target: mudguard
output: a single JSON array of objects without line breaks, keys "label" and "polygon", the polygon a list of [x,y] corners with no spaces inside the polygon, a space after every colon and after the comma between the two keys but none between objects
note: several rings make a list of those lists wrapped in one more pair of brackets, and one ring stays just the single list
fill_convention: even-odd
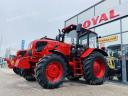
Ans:
[{"label": "mudguard", "polygon": [[85,50],[81,56],[81,58],[84,58],[88,56],[93,52],[96,51],[103,54],[104,56],[108,56],[108,54],[104,51],[100,49],[94,48],[89,48]]}]

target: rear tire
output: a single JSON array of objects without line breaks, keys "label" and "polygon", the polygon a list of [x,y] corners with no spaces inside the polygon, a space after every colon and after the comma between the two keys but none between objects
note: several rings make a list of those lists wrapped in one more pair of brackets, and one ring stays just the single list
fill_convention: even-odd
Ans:
[{"label": "rear tire", "polygon": [[49,55],[45,57],[44,57],[38,62],[36,70],[36,78],[38,82],[43,88],[50,89],[57,88],[63,83],[66,73],[67,68],[66,67],[66,63],[62,57],[58,55],[54,54],[50,54],[52,55]]},{"label": "rear tire", "polygon": [[22,76],[26,79],[24,80],[31,81],[36,81],[36,79],[34,75],[34,73],[33,75],[30,69],[22,69]]},{"label": "rear tire", "polygon": [[107,70],[107,64],[106,60],[102,54],[98,52],[94,52],[91,54],[86,58],[85,59],[83,62],[84,77],[85,78],[87,83],[93,85],[98,85],[103,84],[104,81],[106,76]]}]

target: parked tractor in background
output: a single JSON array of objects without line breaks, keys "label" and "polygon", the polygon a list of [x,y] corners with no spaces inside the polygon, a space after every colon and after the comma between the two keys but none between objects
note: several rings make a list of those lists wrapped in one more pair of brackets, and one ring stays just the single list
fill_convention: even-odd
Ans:
[{"label": "parked tractor in background", "polygon": [[96,33],[86,29],[82,28],[82,27],[81,23],[77,25],[71,25],[63,29],[62,30],[56,38],[54,41],[54,39],[46,38],[46,37],[36,40],[32,41],[27,50],[26,50],[24,55],[22,56],[17,57],[16,61],[15,62],[15,68],[17,68],[21,70],[21,74],[25,79],[30,81],[35,79],[32,78],[36,78],[36,79],[40,85],[44,88],[51,89],[59,87],[63,82],[66,76],[69,80],[79,80],[79,78],[84,77],[85,81],[89,84],[101,84],[104,82],[107,71],[107,64],[106,59],[107,53],[102,50],[98,48],[98,36]]},{"label": "parked tractor in background", "polygon": [[22,58],[22,57],[27,55],[26,52],[27,54],[26,50],[18,50],[20,51],[16,52],[16,55],[10,55],[9,58],[5,58],[6,63],[7,61],[8,68],[13,69],[14,73],[18,74],[16,75],[21,75],[21,69],[16,67],[16,63],[17,59]]},{"label": "parked tractor in background", "polygon": [[107,47],[108,58],[107,56],[108,64],[109,68],[108,75],[109,80],[113,80],[114,77],[117,77],[118,80],[122,80],[122,65],[121,67],[122,63],[121,65],[122,61],[121,63],[122,59],[121,54],[118,53],[121,53],[121,45],[119,44],[115,45],[111,45]]}]

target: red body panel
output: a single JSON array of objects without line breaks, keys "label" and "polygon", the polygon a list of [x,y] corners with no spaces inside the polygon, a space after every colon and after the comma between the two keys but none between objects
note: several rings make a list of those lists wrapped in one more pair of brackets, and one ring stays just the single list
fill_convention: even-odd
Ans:
[{"label": "red body panel", "polygon": [[[9,68],[11,69],[17,66],[16,65],[17,60],[20,60],[18,59],[22,57],[20,54],[20,52],[24,52],[22,51],[26,52],[27,51],[25,50],[20,50],[15,54],[17,55],[12,58],[5,58],[5,62],[6,61]],[[24,56],[28,56],[27,55],[25,52]]]},{"label": "red body panel", "polygon": [[89,48],[85,50],[81,56],[81,58],[85,58],[86,57],[90,54],[96,49],[94,48]]},{"label": "red body panel", "polygon": [[31,68],[30,67],[29,61],[29,57],[21,57],[17,59],[14,66],[18,68],[27,69]]},{"label": "red body panel", "polygon": [[[8,62],[7,60],[9,67],[10,68],[16,67],[18,68],[25,69],[29,69],[30,67],[30,62],[32,62],[36,64],[39,60],[41,58],[47,55],[52,54],[50,51],[51,50],[56,50],[60,52],[66,56],[69,56],[70,54],[71,45],[69,44],[63,43],[58,41],[43,39],[38,39],[40,40],[35,40],[31,42],[31,46],[26,50],[23,51],[26,51],[26,55],[25,53],[24,56],[22,56],[18,53],[24,50],[22,50],[18,51],[16,57],[15,61],[12,67],[11,59],[10,61],[8,58]],[[36,47],[36,43],[39,42],[47,42],[47,44],[43,49],[41,52],[37,52],[35,51]],[[28,56],[28,55],[27,51],[31,50],[32,50],[32,56]]]},{"label": "red body panel", "polygon": [[[65,55],[70,55],[70,50],[68,50],[72,47],[70,46],[72,45],[64,43],[56,41],[43,39],[44,40],[40,40],[40,41],[47,42],[47,43],[46,47],[41,51],[43,52],[35,52],[35,50],[33,50],[32,54],[37,56],[41,56],[42,58],[42,56],[50,54],[49,50],[53,50],[53,49],[58,51],[64,54]],[[39,42],[39,40],[35,41],[33,43],[34,47],[33,45],[32,49],[35,49],[36,42]]]}]

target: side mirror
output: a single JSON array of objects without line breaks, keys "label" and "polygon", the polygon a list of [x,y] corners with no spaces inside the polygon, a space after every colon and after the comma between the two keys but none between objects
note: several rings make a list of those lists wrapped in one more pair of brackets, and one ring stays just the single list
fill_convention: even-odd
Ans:
[{"label": "side mirror", "polygon": [[78,24],[76,27],[76,31],[79,32],[81,31],[82,25],[83,24]]}]

